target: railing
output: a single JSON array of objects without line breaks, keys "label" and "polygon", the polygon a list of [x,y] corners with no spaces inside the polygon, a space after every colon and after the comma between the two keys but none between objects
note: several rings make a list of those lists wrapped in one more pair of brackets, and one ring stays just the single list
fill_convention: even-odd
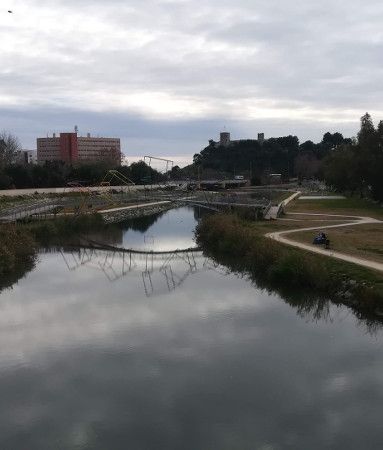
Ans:
[{"label": "railing", "polygon": [[18,206],[0,211],[0,222],[6,223],[24,219],[36,215],[47,214],[47,213],[58,209],[63,206],[57,202],[53,202],[50,200],[43,200],[43,201],[31,203],[22,204]]}]

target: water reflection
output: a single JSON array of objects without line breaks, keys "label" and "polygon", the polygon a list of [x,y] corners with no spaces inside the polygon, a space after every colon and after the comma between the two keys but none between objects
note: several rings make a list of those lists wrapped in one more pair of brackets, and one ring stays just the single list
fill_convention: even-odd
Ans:
[{"label": "water reflection", "polygon": [[106,231],[96,231],[91,230],[87,233],[87,237],[91,240],[101,244],[109,244],[118,247],[122,247],[126,249],[131,249],[147,251],[172,251],[176,249],[183,249],[196,247],[194,236],[194,230],[197,222],[206,212],[202,208],[182,207],[152,215],[136,218],[128,219],[122,222],[108,226]]},{"label": "water reflection", "polygon": [[226,270],[221,266],[214,263],[203,255],[199,249],[158,253],[141,251],[133,251],[103,250],[91,248],[77,248],[71,251],[59,250],[66,266],[70,272],[84,267],[97,269],[112,283],[136,271],[141,275],[143,289],[147,297],[160,294],[167,290],[169,292],[181,286],[188,277],[202,270],[212,270],[221,271]]},{"label": "water reflection", "polygon": [[14,284],[15,284],[24,277],[35,267],[35,260],[31,260],[23,263],[18,264],[12,272],[5,275],[0,275],[0,294],[4,290],[11,289]]},{"label": "water reflection", "polygon": [[[67,270],[60,254],[42,254],[40,264],[5,297],[0,295],[0,392],[1,448],[37,450],[53,449],[178,449],[203,450],[207,448],[232,449],[342,449],[379,448],[382,436],[379,418],[383,397],[381,337],[373,339],[356,326],[352,316],[339,316],[338,308],[330,307],[333,323],[320,321],[314,324],[303,321],[278,297],[256,289],[247,281],[227,272],[223,269],[198,271],[177,289],[152,297],[146,297],[138,271],[110,283],[100,270],[84,265],[73,271]],[[202,255],[194,255],[199,268],[206,261]]]},{"label": "water reflection", "polygon": [[159,213],[151,216],[127,220],[113,227],[113,233],[107,232],[107,240],[100,232],[96,234],[89,233],[86,241],[93,246],[81,246],[70,250],[66,249],[60,249],[60,253],[66,266],[69,271],[79,270],[85,266],[97,269],[110,281],[114,282],[135,272],[139,273],[145,295],[149,296],[158,295],[166,291],[172,291],[182,285],[187,278],[201,270],[211,269],[213,265],[204,258],[194,242],[193,232],[196,224],[196,218],[201,216],[200,208],[183,207],[163,213]]},{"label": "water reflection", "polygon": [[137,231],[141,233],[146,233],[166,212],[162,212],[147,216],[135,218],[133,219],[129,219],[116,225],[123,231],[127,231],[130,229],[134,231]]},{"label": "water reflection", "polygon": [[153,216],[130,220],[118,225],[123,232],[122,245],[125,248],[129,248],[137,250],[154,251],[172,251],[176,249],[183,249],[196,247],[194,239],[194,230],[196,225],[195,212],[195,208],[184,207],[167,211]]},{"label": "water reflection", "polygon": [[[116,253],[95,249],[80,249],[72,254],[67,247],[62,253],[56,251],[41,253],[39,264],[10,291],[0,293],[0,448],[12,450],[91,449],[135,450],[182,449],[259,450],[380,449],[383,436],[380,420],[383,398],[383,358],[381,333],[372,336],[365,333],[347,308],[329,303],[302,302],[291,295],[285,302],[280,296],[254,286],[250,280],[240,277],[194,250],[182,255],[173,252],[152,262],[141,253],[131,261],[121,259],[130,252]],[[151,272],[154,294],[150,294],[149,280],[145,291],[142,273]],[[165,214],[152,225],[166,224]],[[302,320],[299,315],[312,317],[315,321]],[[142,233],[152,235],[152,227]]]}]

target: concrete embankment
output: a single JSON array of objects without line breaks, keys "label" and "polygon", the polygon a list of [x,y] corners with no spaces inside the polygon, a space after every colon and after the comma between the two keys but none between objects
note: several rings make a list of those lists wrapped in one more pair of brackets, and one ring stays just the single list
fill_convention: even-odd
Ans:
[{"label": "concrete embankment", "polygon": [[146,203],[115,208],[98,211],[98,213],[102,215],[104,222],[109,223],[113,223],[120,222],[127,219],[146,216],[159,213],[167,210],[172,208],[175,204],[171,201],[162,201],[156,202]]}]

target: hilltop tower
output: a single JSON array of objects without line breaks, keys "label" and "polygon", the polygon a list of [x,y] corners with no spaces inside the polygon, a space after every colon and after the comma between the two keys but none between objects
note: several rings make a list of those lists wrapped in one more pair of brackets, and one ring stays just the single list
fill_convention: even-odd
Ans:
[{"label": "hilltop tower", "polygon": [[225,146],[231,145],[230,144],[231,140],[230,139],[230,133],[228,132],[221,132],[220,135],[220,145]]}]

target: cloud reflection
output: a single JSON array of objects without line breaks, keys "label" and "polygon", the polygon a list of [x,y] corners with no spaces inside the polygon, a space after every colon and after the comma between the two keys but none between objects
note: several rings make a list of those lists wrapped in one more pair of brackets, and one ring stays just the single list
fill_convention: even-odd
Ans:
[{"label": "cloud reflection", "polygon": [[[382,436],[379,414],[383,398],[381,334],[370,336],[357,326],[355,318],[345,308],[328,305],[326,320],[318,313],[315,322],[301,319],[312,310],[300,308],[298,300],[290,305],[277,296],[268,294],[244,278],[240,278],[197,253],[193,254],[196,269],[175,289],[169,289],[161,269],[165,262],[158,260],[153,263],[153,287],[162,279],[162,289],[148,297],[142,283],[142,269],[147,268],[145,260],[135,261],[136,267],[111,283],[97,264],[81,264],[69,271],[59,252],[41,253],[38,266],[9,291],[0,293],[0,421],[1,425],[0,448],[37,450],[68,449],[158,450],[163,449],[203,450],[213,448],[225,450],[281,449],[304,450],[380,448]],[[180,276],[191,267],[184,259],[171,259],[172,271]],[[162,217],[146,231],[150,234],[157,225],[157,236],[167,235],[166,218]],[[183,211],[184,217],[193,216],[193,211]]]}]

